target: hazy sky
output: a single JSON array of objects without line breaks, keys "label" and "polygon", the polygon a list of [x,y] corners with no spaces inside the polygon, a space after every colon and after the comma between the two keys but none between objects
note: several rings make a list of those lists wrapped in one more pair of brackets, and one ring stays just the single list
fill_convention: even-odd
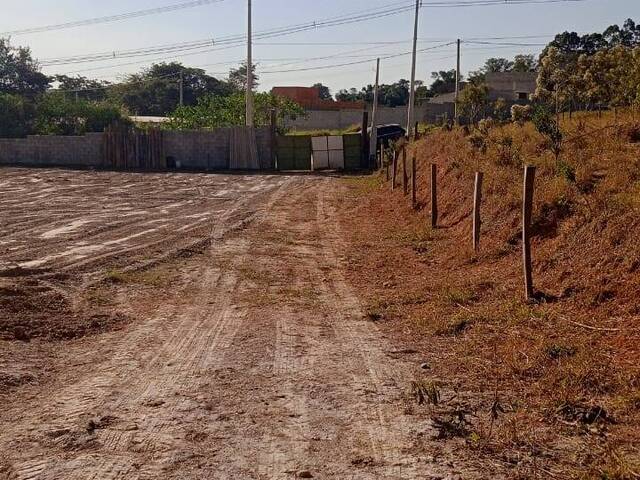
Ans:
[{"label": "hazy sky", "polygon": [[[518,53],[538,53],[542,47],[534,44],[543,44],[552,39],[554,34],[566,30],[582,32],[601,31],[612,23],[621,24],[629,16],[640,23],[640,0],[595,0],[539,5],[507,5],[437,8],[428,6],[433,0],[425,0],[421,13],[419,30],[420,48],[432,47],[457,39],[485,39],[489,37],[541,36],[534,38],[486,41],[531,44],[527,45],[500,45],[464,44],[462,56],[463,72],[476,69],[490,56],[512,57]],[[374,82],[374,57],[409,52],[413,26],[413,12],[406,13],[356,24],[314,30],[257,42],[253,56],[259,64],[260,90],[268,89],[276,85],[310,85],[319,81],[331,87],[332,91]],[[12,36],[12,44],[30,46],[36,58],[46,59],[138,48],[243,34],[246,28],[246,0],[223,0],[222,2],[180,11],[110,23],[49,32]],[[0,20],[0,32],[85,19],[180,3],[182,0],[30,0],[12,1],[4,0]],[[254,0],[254,31],[316,21],[366,10],[409,3],[395,0]],[[223,50],[176,54],[159,54],[146,58],[123,59],[43,68],[46,73],[70,73],[82,70],[81,75],[114,80],[148,65],[158,58],[181,60],[187,65],[200,67],[217,76],[225,76],[230,66],[245,57],[245,47],[239,46]],[[448,46],[421,53],[418,58],[418,79],[429,79],[431,71],[455,68],[455,46]],[[410,55],[382,60],[382,82],[390,82],[410,76]],[[302,72],[267,73],[319,66],[327,68]],[[372,46],[370,42],[399,42]],[[350,65],[329,68],[330,64],[346,64]],[[437,0],[441,3],[452,3],[457,0]],[[315,45],[295,45],[291,43],[311,43]],[[339,45],[317,45],[319,43],[335,43]],[[368,63],[349,63],[372,60]],[[309,61],[318,57],[331,57]]]}]

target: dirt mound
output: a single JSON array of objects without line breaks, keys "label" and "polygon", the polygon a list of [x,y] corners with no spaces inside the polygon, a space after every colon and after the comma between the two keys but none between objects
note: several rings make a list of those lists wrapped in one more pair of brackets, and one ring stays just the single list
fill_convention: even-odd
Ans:
[{"label": "dirt mound", "polygon": [[64,294],[62,289],[55,286],[49,281],[28,276],[24,277],[15,272],[8,278],[0,279],[0,339],[28,342],[33,338],[41,338],[49,340],[66,340],[76,338],[117,328],[126,322],[125,316],[117,313],[88,312],[73,306],[69,298]]}]

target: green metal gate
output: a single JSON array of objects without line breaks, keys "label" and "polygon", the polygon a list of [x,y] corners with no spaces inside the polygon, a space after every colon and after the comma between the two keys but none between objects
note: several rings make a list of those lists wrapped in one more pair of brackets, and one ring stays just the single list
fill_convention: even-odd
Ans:
[{"label": "green metal gate", "polygon": [[343,135],[344,151],[344,158],[345,170],[356,170],[361,168],[362,154],[362,135],[358,133],[359,134],[349,134]]},{"label": "green metal gate", "polygon": [[291,136],[277,136],[277,158],[279,170],[311,170],[311,161],[312,151],[311,136],[303,135],[293,135]]}]

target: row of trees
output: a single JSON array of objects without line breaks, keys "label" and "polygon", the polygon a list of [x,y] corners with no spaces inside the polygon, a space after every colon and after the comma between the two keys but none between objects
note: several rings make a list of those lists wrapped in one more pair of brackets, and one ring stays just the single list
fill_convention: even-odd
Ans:
[{"label": "row of trees", "polygon": [[516,56],[513,62],[502,59],[489,59],[482,69],[470,75],[469,84],[463,89],[460,100],[461,112],[474,123],[483,112],[489,113],[499,120],[505,120],[509,117],[506,102],[500,99],[493,105],[488,105],[488,89],[484,81],[484,75],[489,72],[512,71],[537,71],[536,89],[533,100],[537,104],[545,107],[545,111],[573,111],[579,109],[610,108],[640,106],[640,26],[629,18],[621,27],[614,25],[599,33],[583,35],[567,32],[558,35],[545,48],[537,62],[530,56]]},{"label": "row of trees", "polygon": [[[177,62],[156,64],[138,73],[127,76],[122,82],[116,84],[80,76],[55,75],[49,76],[43,74],[28,48],[12,46],[8,39],[0,39],[0,137],[18,137],[30,134],[53,134],[70,135],[103,130],[111,121],[124,119],[125,113],[141,115],[167,116],[176,111],[180,103],[180,88],[182,84],[183,100],[185,107],[196,107],[211,97],[230,98],[227,105],[233,105],[246,86],[248,69],[246,65],[231,69],[228,78],[220,80],[209,75],[202,69],[188,68]],[[259,83],[253,67],[254,87]]]}]

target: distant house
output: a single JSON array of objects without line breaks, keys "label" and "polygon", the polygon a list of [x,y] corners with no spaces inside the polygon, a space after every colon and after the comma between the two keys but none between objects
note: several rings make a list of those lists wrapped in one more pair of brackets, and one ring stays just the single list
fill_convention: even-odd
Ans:
[{"label": "distant house", "polygon": [[316,87],[294,87],[274,87],[271,92],[272,94],[289,99],[299,104],[306,110],[330,110],[334,111],[343,110],[364,110],[366,106],[365,102],[359,101],[349,102],[351,101],[336,101],[332,99],[320,99],[320,88]]},{"label": "distant house", "polygon": [[[495,102],[498,98],[502,98],[510,104],[517,103],[526,103],[531,100],[536,88],[537,72],[498,72],[485,74],[485,81],[488,87],[489,98],[490,102]],[[435,96],[429,99],[427,103],[442,105],[455,104],[455,93],[443,93]],[[467,82],[461,82],[461,91],[465,88]]]},{"label": "distant house", "polygon": [[489,88],[489,98],[492,101],[502,98],[509,102],[525,102],[530,101],[535,91],[536,87],[537,72],[502,72],[498,73],[486,73],[486,82]]},{"label": "distant house", "polygon": [[455,103],[455,92],[448,93],[438,94],[428,99],[428,103],[435,104],[451,104]]}]

